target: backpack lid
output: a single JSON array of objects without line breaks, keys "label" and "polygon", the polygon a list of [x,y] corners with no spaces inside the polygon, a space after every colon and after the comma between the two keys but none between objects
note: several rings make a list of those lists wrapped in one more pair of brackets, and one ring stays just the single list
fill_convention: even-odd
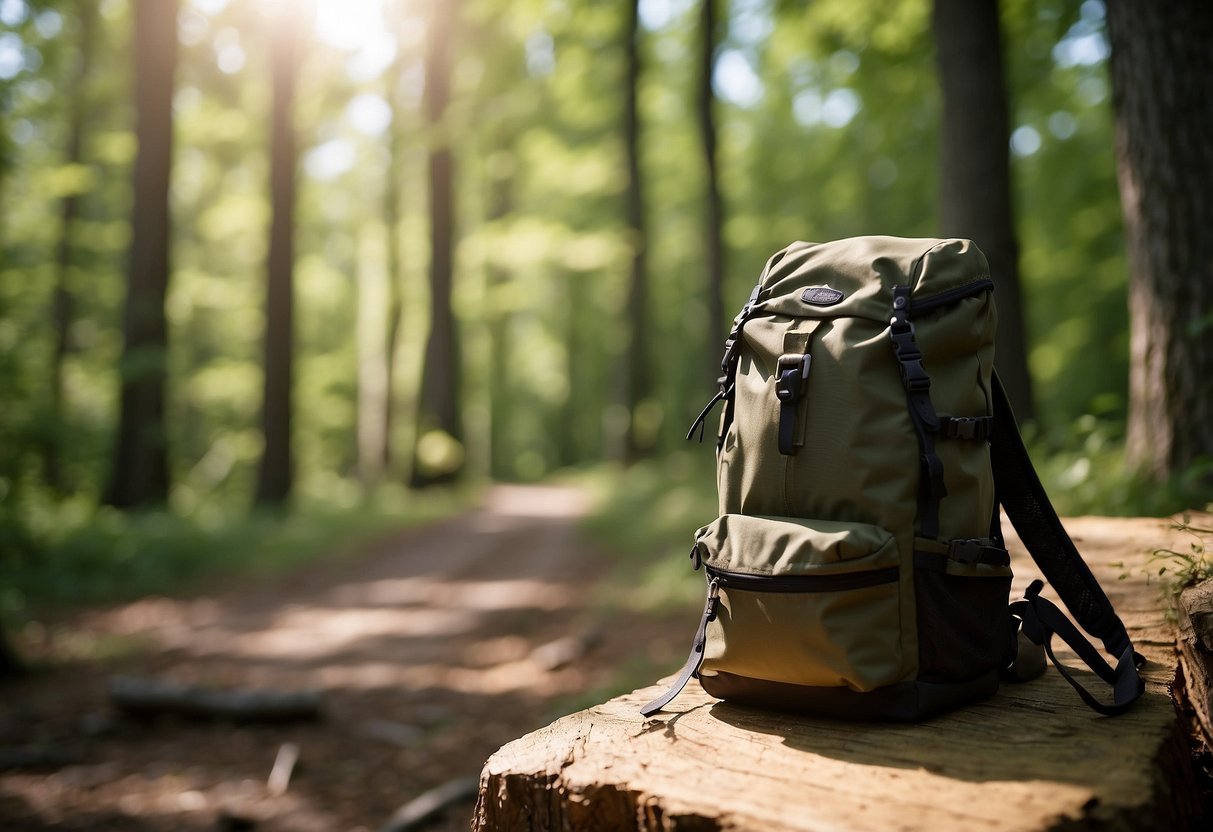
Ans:
[{"label": "backpack lid", "polygon": [[770,259],[761,279],[762,290],[755,311],[767,314],[817,318],[860,317],[887,323],[892,303],[894,285],[911,286],[913,307],[936,298],[965,297],[969,289],[975,294],[990,288],[990,270],[984,254],[968,239],[911,239],[867,235],[826,243],[795,242]]}]

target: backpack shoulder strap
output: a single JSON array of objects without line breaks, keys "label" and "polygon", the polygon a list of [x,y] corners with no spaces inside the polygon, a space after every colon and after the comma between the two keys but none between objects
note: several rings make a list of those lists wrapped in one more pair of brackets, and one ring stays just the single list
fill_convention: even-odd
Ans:
[{"label": "backpack shoulder strap", "polygon": [[[1063,527],[1037,475],[1020,436],[1004,389],[996,373],[993,377],[994,418],[991,439],[991,456],[997,497],[1031,556],[1081,628],[1101,641],[1107,653],[1117,660],[1113,669],[1054,605],[1039,596],[1039,582],[1033,582],[1025,598],[1012,604],[1011,613],[1023,622],[1023,631],[1033,642],[1043,645],[1056,667],[1088,705],[1103,714],[1121,713],[1140,697],[1144,689],[1136,668],[1145,660],[1134,651],[1128,634],[1104,592]],[[1052,655],[1051,636],[1060,636],[1104,681],[1113,687],[1114,697],[1111,706],[1098,701],[1086,691]]]}]

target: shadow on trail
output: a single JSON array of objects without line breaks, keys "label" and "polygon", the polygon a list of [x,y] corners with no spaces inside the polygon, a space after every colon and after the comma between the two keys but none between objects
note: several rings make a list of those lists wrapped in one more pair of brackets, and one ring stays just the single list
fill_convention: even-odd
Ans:
[{"label": "shadow on trail", "polygon": [[[147,599],[98,616],[93,625],[115,634],[137,636],[154,646],[121,670],[208,688],[323,689],[326,717],[319,723],[271,726],[124,721],[90,742],[90,763],[112,766],[110,781],[85,788],[64,787],[57,797],[58,818],[102,817],[123,802],[135,830],[214,828],[237,786],[253,796],[259,831],[376,828],[400,803],[450,779],[473,775],[496,748],[558,716],[556,706],[611,683],[614,668],[649,650],[660,665],[668,664],[683,647],[681,630],[656,640],[653,623],[631,617],[602,628],[592,607],[592,588],[610,564],[577,537],[577,521],[586,508],[584,495],[571,489],[498,486],[490,490],[480,510],[378,541],[356,556],[317,565],[280,581],[193,600]],[[301,759],[285,796],[266,795],[265,780],[283,743],[297,744]],[[73,719],[106,711],[102,675],[74,690]],[[0,826],[5,826],[5,808],[39,792],[31,778],[0,778]],[[543,648],[563,639],[570,652],[556,661]],[[466,812],[461,811],[443,828],[466,828]]]}]

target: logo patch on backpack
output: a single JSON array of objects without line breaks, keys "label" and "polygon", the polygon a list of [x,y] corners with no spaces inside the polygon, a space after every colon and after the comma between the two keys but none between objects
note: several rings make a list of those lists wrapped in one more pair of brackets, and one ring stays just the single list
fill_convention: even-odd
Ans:
[{"label": "logo patch on backpack", "polygon": [[844,293],[829,286],[808,287],[803,293],[801,297],[802,301],[808,304],[816,306],[826,307],[834,305],[840,302],[844,297]]}]

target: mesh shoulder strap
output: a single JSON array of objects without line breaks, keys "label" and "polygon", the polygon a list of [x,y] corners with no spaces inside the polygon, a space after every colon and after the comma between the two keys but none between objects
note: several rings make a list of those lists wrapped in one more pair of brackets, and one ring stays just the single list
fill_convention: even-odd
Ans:
[{"label": "mesh shoulder strap", "polygon": [[994,418],[991,439],[991,454],[997,497],[1031,556],[1081,628],[1101,641],[1108,654],[1116,658],[1115,668],[1094,664],[1091,658],[1099,656],[1049,601],[1038,596],[1040,586],[1031,587],[1026,598],[1012,605],[1012,613],[1023,620],[1023,631],[1039,644],[1043,644],[1052,659],[1051,637],[1058,634],[1114,690],[1113,705],[1107,705],[1096,700],[1054,659],[1062,674],[1089,705],[1102,713],[1120,713],[1139,698],[1144,688],[1136,670],[1142,659],[1134,652],[1129,636],[1107,597],[1063,527],[1037,475],[1017,429],[1014,415],[997,374],[993,377]]}]

